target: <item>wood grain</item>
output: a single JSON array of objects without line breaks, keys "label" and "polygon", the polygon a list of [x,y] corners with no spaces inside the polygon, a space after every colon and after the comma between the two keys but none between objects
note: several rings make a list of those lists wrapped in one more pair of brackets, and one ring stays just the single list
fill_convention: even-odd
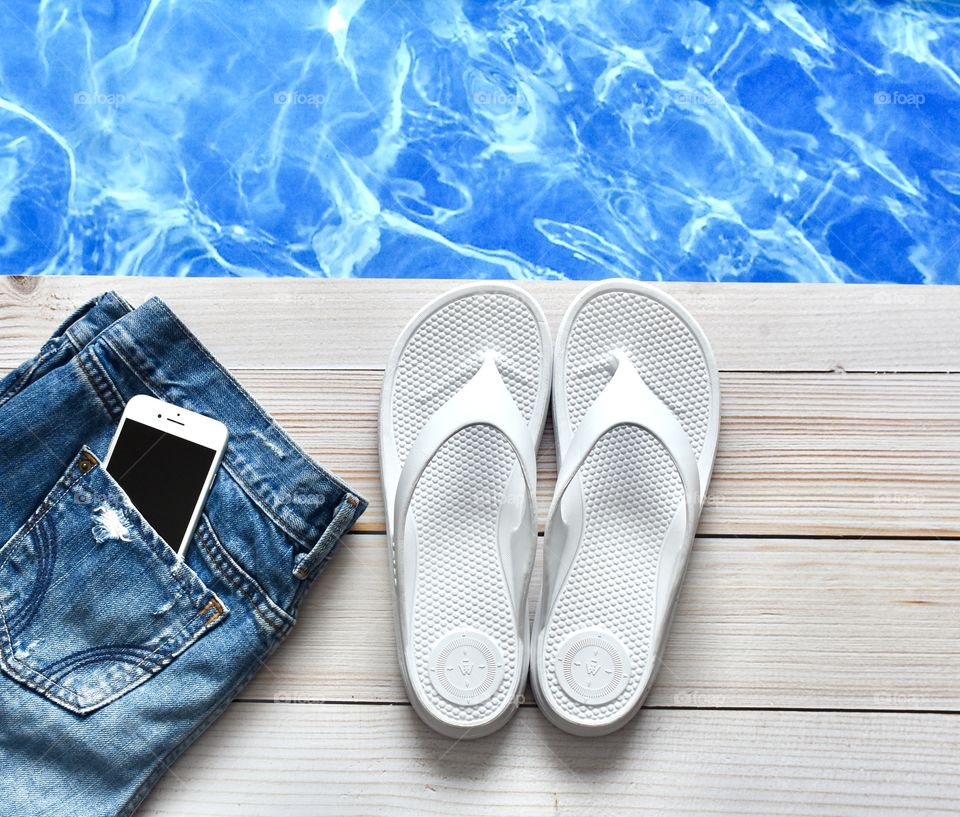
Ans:
[{"label": "wood grain", "polygon": [[[728,372],[722,374],[723,414],[718,456],[700,527],[701,534],[774,535],[960,536],[960,374],[849,374]],[[378,533],[385,529],[377,453],[377,413],[382,374],[376,370],[240,369],[232,372],[307,452],[371,502],[356,529]],[[538,494],[541,523],[545,516],[556,474],[552,432],[549,425],[540,448]]]},{"label": "wood grain", "polygon": [[171,771],[138,813],[140,817],[200,815],[207,817],[338,817],[427,815],[457,817],[576,815],[717,815],[782,814],[834,817],[954,816],[960,799],[960,717],[930,714],[830,713],[646,710],[622,732],[590,741],[561,734],[533,709],[523,711],[500,732],[485,740],[452,742],[429,731],[407,706],[236,704]]},{"label": "wood grain", "polygon": [[[406,704],[395,657],[376,451],[377,405],[384,361],[403,324],[432,297],[460,283],[448,281],[331,281],[0,277],[0,374],[29,357],[74,308],[105,289],[116,289],[135,304],[158,293],[308,452],[367,496],[372,506],[310,593],[292,635],[216,725],[174,767],[138,814],[273,817],[377,815],[744,814],[852,815],[957,814],[960,792],[960,288],[931,287],[662,284],[691,310],[712,340],[722,370],[723,422],[716,469],[663,665],[646,710],[622,732],[586,742],[551,728],[529,701],[503,731],[479,742],[454,742],[431,733]],[[582,283],[523,282],[543,305],[554,328]],[[556,471],[549,430],[541,448],[541,517]],[[540,589],[538,564],[531,597]]]},{"label": "wood grain", "polygon": [[[720,539],[698,538],[672,628],[668,649],[649,705],[671,707],[830,708],[900,710],[960,710],[960,541],[924,540]],[[381,535],[350,535],[308,596],[298,627],[243,693],[242,699],[285,702],[354,701],[400,702],[406,700],[396,663],[385,542]],[[539,593],[539,561],[531,585],[531,610]]]},{"label": "wood grain", "polygon": [[[161,296],[228,367],[341,368],[380,368],[405,322],[437,294],[464,283],[460,281],[159,279],[95,276],[52,278],[0,277],[0,366],[10,368],[34,353],[59,322],[78,305],[108,289],[115,289],[136,305],[152,294]],[[658,285],[680,300],[701,323],[714,348],[720,367],[729,370],[793,371],[958,371],[960,287],[670,283]],[[541,302],[554,329],[569,303],[585,282],[522,282]]]},{"label": "wood grain", "polygon": [[[723,415],[718,456],[700,529],[703,534],[960,536],[960,375],[930,374],[914,375],[726,373],[722,375]],[[371,502],[357,530],[383,532],[384,524],[377,455],[377,412],[382,375],[377,371],[241,370],[233,372],[307,451]],[[556,476],[552,434],[548,431],[540,448],[539,513],[543,522]]]}]

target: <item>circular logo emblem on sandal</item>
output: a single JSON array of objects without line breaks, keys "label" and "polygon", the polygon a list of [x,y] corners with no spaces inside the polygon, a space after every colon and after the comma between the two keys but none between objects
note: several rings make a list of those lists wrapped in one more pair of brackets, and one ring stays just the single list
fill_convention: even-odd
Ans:
[{"label": "circular logo emblem on sandal", "polygon": [[459,705],[476,705],[488,699],[499,686],[503,678],[503,663],[500,651],[495,643],[482,633],[474,631],[460,631],[443,636],[433,647],[430,657],[430,672],[433,686],[446,700]]},{"label": "circular logo emblem on sandal", "polygon": [[621,694],[626,686],[630,671],[630,662],[626,652],[618,640],[609,633],[596,630],[583,630],[568,638],[561,647],[556,658],[555,667],[561,686],[569,696],[580,703],[590,705],[601,705],[609,702]]}]

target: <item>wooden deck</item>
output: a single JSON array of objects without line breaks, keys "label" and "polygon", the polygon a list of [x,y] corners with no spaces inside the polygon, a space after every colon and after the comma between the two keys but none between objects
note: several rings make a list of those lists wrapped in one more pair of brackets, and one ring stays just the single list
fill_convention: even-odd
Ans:
[{"label": "wooden deck", "polygon": [[[648,814],[943,815],[960,813],[960,288],[773,285],[665,285],[700,321],[713,344],[722,373],[724,415],[715,473],[663,668],[645,711],[623,731],[599,740],[575,739],[552,728],[530,703],[502,732],[480,741],[450,742],[423,726],[406,703],[394,653],[376,453],[376,408],[384,361],[403,324],[426,301],[456,282],[201,280],[86,278],[0,278],[0,373],[32,355],[68,311],[105,289],[114,288],[134,303],[159,294],[308,451],[371,500],[370,509],[311,593],[295,632],[225,715],[174,767],[138,814],[255,816]],[[530,283],[555,327],[579,283]],[[541,448],[541,502],[551,490],[555,466],[549,431]]]}]

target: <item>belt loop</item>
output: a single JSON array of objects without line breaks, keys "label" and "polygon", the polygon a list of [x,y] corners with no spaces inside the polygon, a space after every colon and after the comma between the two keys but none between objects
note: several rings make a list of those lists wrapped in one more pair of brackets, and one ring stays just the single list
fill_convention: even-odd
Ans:
[{"label": "belt loop", "polygon": [[56,334],[64,336],[72,345],[76,352],[80,351],[104,329],[111,324],[133,310],[132,306],[114,291],[108,291],[88,302],[76,310],[62,323]]},{"label": "belt loop", "polygon": [[299,556],[296,560],[293,572],[294,577],[300,580],[304,580],[312,576],[323,563],[341,537],[350,527],[360,501],[358,497],[348,492],[335,510],[332,519],[317,542],[310,551]]}]

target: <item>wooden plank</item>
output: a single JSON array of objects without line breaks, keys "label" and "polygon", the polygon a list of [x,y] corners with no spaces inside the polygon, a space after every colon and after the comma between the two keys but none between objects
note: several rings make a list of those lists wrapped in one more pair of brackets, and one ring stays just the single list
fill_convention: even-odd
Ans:
[{"label": "wooden plank", "polygon": [[[726,373],[722,375],[723,417],[718,458],[700,529],[702,534],[807,535],[960,535],[960,375],[914,375]],[[246,370],[234,373],[308,452],[363,494],[371,503],[357,529],[383,532],[384,524],[377,455],[377,412],[382,375],[377,371]],[[545,515],[556,474],[552,435],[549,430],[541,446],[539,492],[541,522]]]},{"label": "wooden plank", "polygon": [[[648,704],[658,706],[873,709],[890,710],[960,710],[960,541],[701,538],[697,539],[662,668]],[[307,597],[297,628],[243,693],[242,699],[285,702],[352,701],[406,701],[396,662],[385,541],[380,535],[351,535]],[[531,609],[540,590],[539,561],[531,585]]]},{"label": "wooden plank", "polygon": [[536,710],[524,710],[494,738],[455,742],[430,732],[408,707],[385,706],[236,704],[174,767],[137,814],[143,817],[171,817],[194,813],[212,817],[323,817],[435,815],[462,817],[509,814],[513,817],[566,814],[697,815],[787,814],[853,817],[954,816],[960,799],[960,717],[929,714],[826,713],[647,710],[629,727],[611,736],[589,740],[567,736],[548,724]]},{"label": "wooden plank", "polygon": [[[434,296],[462,283],[458,281],[318,280],[253,280],[86,277],[6,277],[0,278],[0,367],[9,368],[31,355],[70,310],[106,289],[115,289],[136,305],[150,295],[161,295],[227,367],[380,368],[405,322]],[[670,283],[658,285],[682,301],[703,325],[723,369],[775,371],[957,371],[960,342],[960,287]],[[585,283],[539,281],[522,283],[543,305],[555,329],[566,306]]]},{"label": "wooden plank", "polygon": [[[638,721],[618,734],[586,743],[551,728],[529,702],[504,731],[484,741],[455,743],[429,732],[404,702],[394,651],[385,547],[381,534],[353,534],[308,597],[294,633],[209,734],[177,764],[139,814],[283,815],[649,813],[710,815],[784,812],[815,815],[955,814],[960,798],[960,716],[960,659],[960,376],[958,370],[960,288],[665,284],[696,315],[713,341],[724,376],[724,423],[716,471],[701,528],[698,539],[658,683]],[[72,308],[105,289],[115,288],[135,303],[159,293],[309,452],[372,499],[362,530],[383,529],[375,449],[376,409],[383,363],[404,322],[431,298],[459,281],[254,281],[88,278],[0,278],[0,372],[29,357]],[[541,300],[554,327],[581,283],[524,283]],[[555,466],[549,433],[541,452],[541,505],[552,485]]]},{"label": "wooden plank", "polygon": [[[913,375],[724,373],[721,377],[724,401],[720,448],[700,528],[701,534],[960,536],[960,375],[923,374]],[[377,412],[382,375],[375,371],[343,371],[240,369],[233,372],[274,417],[316,459],[371,501],[357,530],[382,533],[384,524],[377,454]],[[552,434],[549,425],[540,449],[539,505],[541,522],[545,516],[556,473]]]}]

